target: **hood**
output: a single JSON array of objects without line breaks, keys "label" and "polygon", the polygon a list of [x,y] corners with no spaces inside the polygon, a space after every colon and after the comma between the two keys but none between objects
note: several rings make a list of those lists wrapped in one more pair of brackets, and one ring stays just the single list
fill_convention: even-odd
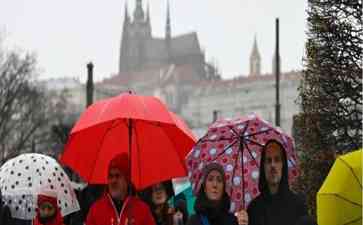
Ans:
[{"label": "hood", "polygon": [[49,202],[50,203],[56,208],[56,212],[52,220],[48,221],[48,222],[43,224],[41,221],[39,211],[39,209],[37,209],[36,217],[35,217],[34,221],[34,225],[63,225],[63,219],[61,215],[61,211],[57,203],[57,199],[58,198],[44,195],[38,195],[38,203],[37,201],[38,206],[45,202]]},{"label": "hood", "polygon": [[282,144],[275,140],[271,140],[266,143],[264,148],[263,149],[261,154],[260,169],[259,183],[258,187],[261,194],[266,197],[271,197],[271,195],[266,178],[264,167],[264,163],[266,152],[266,146],[267,146],[272,143],[275,143],[280,146],[280,147],[283,151],[282,152],[283,159],[282,157],[283,164],[282,171],[282,176],[279,187],[278,191],[277,196],[283,196],[289,192],[288,175],[288,167],[286,151]]}]

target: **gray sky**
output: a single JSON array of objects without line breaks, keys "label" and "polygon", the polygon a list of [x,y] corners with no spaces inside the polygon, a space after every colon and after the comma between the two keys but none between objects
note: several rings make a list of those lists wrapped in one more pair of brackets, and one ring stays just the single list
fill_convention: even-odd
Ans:
[{"label": "gray sky", "polygon": [[[2,0],[0,4],[0,30],[5,33],[7,46],[14,47],[36,53],[43,78],[71,76],[79,77],[84,81],[86,74],[86,63],[91,60],[94,62],[96,80],[109,75],[118,71],[118,61],[125,0],[64,0],[60,1],[38,0]],[[257,40],[262,59],[262,72],[271,72],[275,38],[274,28],[275,17],[280,17],[280,51],[283,71],[302,68],[302,57],[304,50],[304,46],[306,26],[306,13],[307,1],[297,0],[170,0],[172,32],[175,35],[196,31],[201,45],[205,50],[207,60],[212,59],[216,60],[225,78],[228,78],[243,74],[248,74],[249,68],[249,57],[252,47],[254,37],[257,33]],[[153,36],[164,36],[166,11],[166,0],[149,0]],[[129,12],[132,14],[136,0],[128,0]],[[147,1],[143,0],[145,10]]]}]

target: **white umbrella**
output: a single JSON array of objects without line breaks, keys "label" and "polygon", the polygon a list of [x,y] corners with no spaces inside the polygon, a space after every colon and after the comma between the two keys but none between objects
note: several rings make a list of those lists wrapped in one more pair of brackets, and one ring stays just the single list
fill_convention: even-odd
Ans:
[{"label": "white umbrella", "polygon": [[66,216],[81,209],[80,208],[75,193],[72,188],[70,180],[60,165],[51,157],[39,154],[30,153],[20,155],[6,162],[0,169],[0,188],[2,192],[4,204],[9,206],[11,211],[12,216],[19,219],[30,220],[34,218],[38,194],[45,194],[50,191],[51,192],[57,193],[58,205],[61,209],[62,216]]}]

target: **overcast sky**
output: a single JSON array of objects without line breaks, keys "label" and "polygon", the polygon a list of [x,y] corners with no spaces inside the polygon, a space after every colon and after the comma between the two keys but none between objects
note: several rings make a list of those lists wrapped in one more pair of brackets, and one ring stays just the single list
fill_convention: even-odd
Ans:
[{"label": "overcast sky", "polygon": [[[125,0],[64,0],[60,1],[38,0],[1,0],[0,7],[0,29],[6,37],[5,45],[28,51],[35,52],[37,56],[42,78],[60,77],[69,76],[78,77],[84,80],[86,75],[86,64],[89,60],[95,63],[95,75],[98,80],[118,71],[118,61]],[[257,37],[258,45],[262,58],[262,72],[270,72],[275,40],[275,18],[280,17],[280,49],[283,71],[302,68],[302,59],[306,34],[306,12],[307,2],[302,0],[170,0],[172,32],[175,35],[196,31],[201,45],[205,51],[207,60],[213,59],[217,62],[225,78],[248,74],[249,68],[249,58],[255,33]],[[149,0],[153,36],[164,36],[166,11],[166,0]],[[129,12],[133,12],[136,0],[128,0]],[[146,9],[147,1],[143,0]]]}]

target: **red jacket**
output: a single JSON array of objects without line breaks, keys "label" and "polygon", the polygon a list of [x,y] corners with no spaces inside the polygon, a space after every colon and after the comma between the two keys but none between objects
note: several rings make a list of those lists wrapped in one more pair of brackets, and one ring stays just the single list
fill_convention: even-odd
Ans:
[{"label": "red jacket", "polygon": [[148,206],[142,201],[137,198],[133,197],[127,197],[125,201],[122,210],[119,216],[109,194],[105,194],[97,201],[91,207],[86,220],[86,225],[155,225],[153,217],[150,211]]},{"label": "red jacket", "polygon": [[39,220],[40,215],[39,214],[39,209],[37,209],[37,213],[33,221],[33,225],[64,225],[63,223],[63,219],[61,215],[61,212],[57,204],[57,198],[47,196],[43,195],[38,195],[38,207],[45,202],[49,202],[50,203],[56,208],[56,212],[55,216],[53,220],[48,222],[44,224],[42,224]]}]

